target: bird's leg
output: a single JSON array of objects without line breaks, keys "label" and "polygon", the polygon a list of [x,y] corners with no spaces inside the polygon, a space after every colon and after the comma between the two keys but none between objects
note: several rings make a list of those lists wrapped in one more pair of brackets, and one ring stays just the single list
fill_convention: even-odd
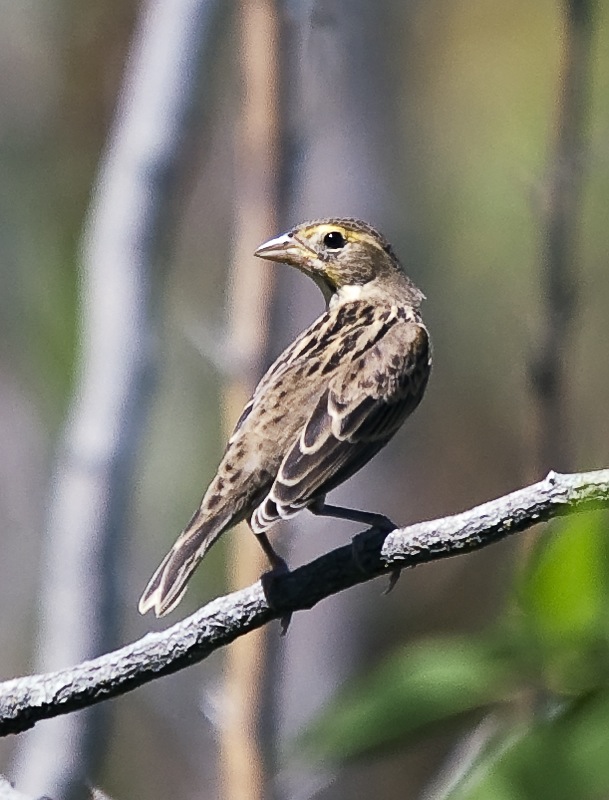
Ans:
[{"label": "bird's leg", "polygon": [[262,548],[270,563],[273,572],[277,573],[288,572],[289,570],[286,562],[275,550],[269,540],[265,532],[255,534],[257,540]]},{"label": "bird's leg", "polygon": [[[312,514],[319,516],[324,516],[357,522],[382,531],[390,532],[398,527],[387,516],[377,513],[364,511],[326,504],[324,498],[320,498],[308,507]],[[352,538],[352,552],[355,563],[361,568],[361,561],[360,557],[361,545],[360,533]],[[401,568],[391,570],[388,587],[383,594],[389,594],[395,586],[401,574]]]},{"label": "bird's leg", "polygon": [[[258,541],[269,561],[272,569],[261,576],[261,583],[265,597],[270,606],[275,606],[272,599],[273,591],[273,584],[276,578],[280,575],[289,572],[287,564],[283,558],[279,556],[271,544],[265,532],[255,534]],[[283,615],[280,619],[281,636],[286,635],[292,618],[292,612]]]},{"label": "bird's leg", "polygon": [[317,500],[312,504],[307,507],[314,515],[331,517],[356,522],[385,531],[390,531],[394,530],[398,527],[387,516],[377,513],[364,511],[326,504],[324,498]]}]

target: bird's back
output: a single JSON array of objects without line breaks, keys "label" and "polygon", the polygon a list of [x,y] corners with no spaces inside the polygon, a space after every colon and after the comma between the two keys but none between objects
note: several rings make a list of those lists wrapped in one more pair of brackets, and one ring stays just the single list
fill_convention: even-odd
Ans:
[{"label": "bird's back", "polygon": [[[380,390],[388,403],[400,395],[402,372],[408,370],[408,382],[417,381],[417,388],[409,389],[405,403],[396,404],[384,428],[370,432],[370,453],[348,472],[352,474],[383,446],[418,403],[424,391],[428,368],[427,351],[420,354],[421,368],[418,373],[408,361],[384,362],[384,339],[405,339],[405,352],[413,336],[426,336],[425,330],[414,310],[398,307],[388,299],[386,303],[369,303],[363,300],[344,303],[323,313],[270,367],[244,411],[230,439],[216,476],[204,496],[200,512],[224,516],[232,512],[233,524],[250,516],[272,487],[285,456],[300,438],[313,411],[332,385],[339,391],[342,384],[352,385],[360,380],[360,393],[376,400]],[[358,365],[367,358],[373,365],[358,376]],[[337,480],[328,480],[326,492],[345,479],[347,475]]]}]

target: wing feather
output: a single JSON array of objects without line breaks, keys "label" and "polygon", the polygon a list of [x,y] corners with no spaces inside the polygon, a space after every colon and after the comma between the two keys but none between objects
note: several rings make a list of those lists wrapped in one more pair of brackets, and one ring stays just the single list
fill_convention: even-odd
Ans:
[{"label": "wing feather", "polygon": [[358,470],[384,446],[419,403],[426,385],[430,362],[427,332],[422,324],[396,320],[388,328],[381,339],[374,337],[372,346],[361,352],[331,379],[297,438],[284,457],[269,493],[251,518],[254,529],[262,530],[278,519],[292,515],[348,478]]}]

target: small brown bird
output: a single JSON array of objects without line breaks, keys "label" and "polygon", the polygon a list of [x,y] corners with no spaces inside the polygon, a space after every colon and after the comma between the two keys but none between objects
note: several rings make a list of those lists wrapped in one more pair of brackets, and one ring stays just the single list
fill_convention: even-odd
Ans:
[{"label": "small brown bird", "polygon": [[260,382],[237,423],[219,467],[194,516],[153,575],[138,605],[142,614],[153,608],[158,617],[169,612],[179,603],[195,568],[219,535],[246,518],[274,568],[285,566],[268,541],[266,532],[277,520],[289,518],[306,508],[316,514],[338,517],[372,525],[390,525],[381,515],[326,505],[325,495],[355,473],[385,445],[420,402],[428,379],[431,363],[429,337],[418,310],[424,296],[404,273],[389,243],[370,225],[354,219],[329,219],[300,224],[289,232],[258,247],[256,256],[292,265],[311,277],[322,290],[328,309],[277,358]]}]

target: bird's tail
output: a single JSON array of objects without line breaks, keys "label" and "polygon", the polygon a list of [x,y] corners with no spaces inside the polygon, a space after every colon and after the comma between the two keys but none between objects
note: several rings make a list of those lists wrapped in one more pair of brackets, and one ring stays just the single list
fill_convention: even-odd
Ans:
[{"label": "bird's tail", "polygon": [[153,575],[141,597],[138,607],[140,613],[144,614],[153,608],[157,617],[167,614],[179,604],[186,590],[189,579],[208,549],[231,522],[231,514],[203,518],[203,513],[199,510],[165,557]]}]

